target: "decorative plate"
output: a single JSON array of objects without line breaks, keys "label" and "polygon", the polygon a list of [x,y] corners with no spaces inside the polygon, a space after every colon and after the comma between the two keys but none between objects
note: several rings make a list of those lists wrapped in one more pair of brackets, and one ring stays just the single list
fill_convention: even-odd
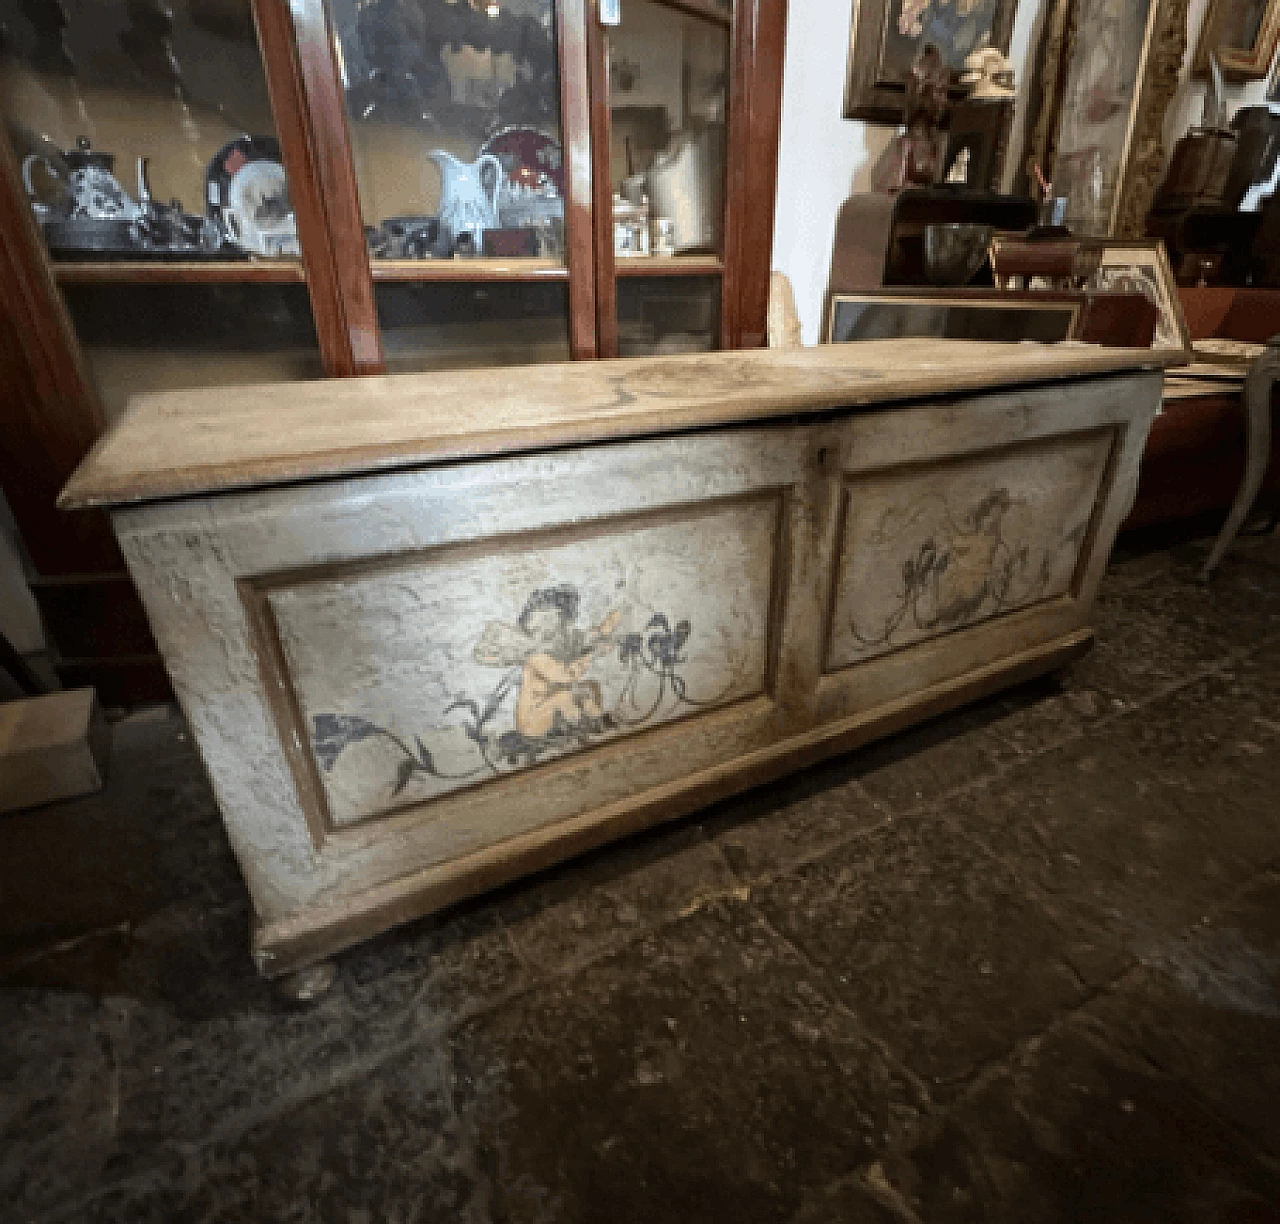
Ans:
[{"label": "decorative plate", "polygon": [[206,176],[208,210],[231,242],[252,254],[268,257],[290,256],[299,254],[295,217],[289,198],[287,177],[280,159],[279,143],[272,138],[243,136],[227,143],[211,161]]},{"label": "decorative plate", "polygon": [[546,134],[531,127],[513,126],[494,133],[480,148],[480,154],[489,153],[498,158],[505,172],[504,185],[521,186],[535,192],[552,184],[557,195],[564,196],[564,172],[561,144]]}]

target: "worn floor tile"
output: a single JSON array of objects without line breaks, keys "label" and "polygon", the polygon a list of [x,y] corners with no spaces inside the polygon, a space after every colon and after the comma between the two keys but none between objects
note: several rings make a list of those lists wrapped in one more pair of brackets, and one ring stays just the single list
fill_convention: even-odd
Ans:
[{"label": "worn floor tile", "polygon": [[911,1132],[920,1102],[912,1086],[823,994],[821,979],[759,923],[750,906],[725,901],[645,938],[569,980],[558,978],[503,1009],[472,1022],[456,1038],[459,1057],[475,1068],[497,1068],[498,1099],[491,1103],[482,1164],[498,1172],[492,1216],[501,1220],[574,1222],[783,1221],[800,1208],[803,1190],[850,1174],[882,1146]]},{"label": "worn floor tile", "polygon": [[683,821],[617,844],[512,887],[497,905],[519,955],[534,973],[545,974],[579,964],[655,925],[670,920],[707,900],[732,891],[738,886],[717,846],[708,840],[701,823]]},{"label": "worn floor tile", "polygon": [[856,1014],[912,1069],[943,1095],[1015,1044],[1083,1000],[1089,991],[1070,961],[1076,939],[1031,899],[1012,873],[942,821],[903,821],[866,835],[760,891],[756,899],[773,924],[806,955]]},{"label": "worn floor tile", "polygon": [[1016,785],[954,795],[939,810],[1062,904],[1081,908],[1133,937],[1150,930],[1174,934],[1197,920],[1208,906],[1273,861],[1280,846],[1280,803],[1275,802],[1278,738],[1252,714],[1263,679],[1246,683],[1246,670],[1210,677],[1092,735],[1046,754],[1018,773]]},{"label": "worn floor tile", "polygon": [[834,1220],[844,1224],[903,1224],[902,1216],[880,1201],[868,1188],[863,1178],[855,1176],[807,1195],[805,1204],[792,1220],[790,1224],[831,1224]]},{"label": "worn floor tile", "polygon": [[[302,1221],[330,1221],[352,1224],[431,1221],[488,1222],[494,1218],[489,1210],[491,1170],[476,1167],[475,1112],[487,1103],[483,1093],[459,1086],[448,1050],[429,1042],[389,1060],[373,1074],[361,1076],[230,1138],[187,1150],[149,1175],[119,1184],[74,1205],[66,1219],[93,1224],[210,1224],[214,1221],[253,1221],[257,1224]],[[460,1092],[471,1093],[461,1111],[454,1100]]]},{"label": "worn floor tile", "polygon": [[892,818],[889,808],[870,794],[857,778],[864,765],[860,754],[855,753],[813,769],[807,770],[716,806],[706,813],[703,824],[719,844],[736,876],[747,883],[771,877],[803,860],[808,859]]},{"label": "worn floor tile", "polygon": [[1149,1061],[1188,1088],[1280,1165],[1280,879],[1273,876],[1184,937],[1152,941],[1140,950],[1145,970],[1089,1005],[1082,1016],[1109,1042]]},{"label": "worn floor tile", "polygon": [[[260,1117],[324,1090],[332,1079],[375,1061],[388,1049],[444,1030],[485,1001],[519,985],[521,971],[495,915],[482,912],[397,931],[345,956],[334,989],[310,1008],[291,1007],[257,976],[248,955],[247,915],[233,914],[192,927],[162,928],[157,919],[134,934],[120,957],[116,990],[98,994],[66,978],[58,960],[26,968],[27,985],[0,990],[0,1048],[20,1048],[22,1081],[11,1108],[0,1113],[0,1150],[13,1177],[0,1177],[0,1183],[18,1187],[11,1201],[33,1214],[119,1178],[137,1176],[169,1158],[175,1145],[191,1145],[250,1126]],[[55,977],[42,985],[38,975],[46,970]]]},{"label": "worn floor tile", "polygon": [[856,767],[856,775],[869,794],[897,814],[913,811],[963,786],[993,777],[999,765],[999,744],[988,730],[997,713],[989,703],[982,703],[920,725],[870,745],[847,758]]},{"label": "worn floor tile", "polygon": [[1091,1037],[1078,1026],[1058,1028],[956,1106],[929,1138],[906,1154],[890,1156],[884,1163],[886,1175],[921,1221],[931,1224],[1027,1224],[1080,1224],[1097,1221],[1120,1224],[1259,1224],[1276,1221],[1280,1207],[1280,1175],[1241,1142],[1233,1128],[1204,1106],[1180,1081]]},{"label": "worn floor tile", "polygon": [[1192,565],[1174,565],[1167,578],[1146,584],[1132,594],[1104,584],[1098,605],[1096,646],[1072,671],[1076,686],[1096,692],[1116,709],[1135,706],[1209,670],[1228,663],[1246,649],[1280,633],[1280,585],[1273,570],[1263,567],[1232,567],[1207,585],[1197,582]]}]

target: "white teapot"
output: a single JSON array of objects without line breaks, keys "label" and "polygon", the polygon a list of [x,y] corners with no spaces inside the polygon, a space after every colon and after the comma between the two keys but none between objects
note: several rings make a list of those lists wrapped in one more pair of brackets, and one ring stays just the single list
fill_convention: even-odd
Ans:
[{"label": "white teapot", "polygon": [[[93,150],[87,137],[79,137],[76,148],[62,154],[67,170],[64,181],[69,201],[70,217],[97,220],[137,221],[143,214],[143,208],[126,193],[114,176],[114,155]],[[48,173],[56,178],[61,177],[49,158],[37,153],[27,156],[22,167],[24,185],[30,197],[35,201],[38,196],[32,177],[34,166],[43,163]]]}]

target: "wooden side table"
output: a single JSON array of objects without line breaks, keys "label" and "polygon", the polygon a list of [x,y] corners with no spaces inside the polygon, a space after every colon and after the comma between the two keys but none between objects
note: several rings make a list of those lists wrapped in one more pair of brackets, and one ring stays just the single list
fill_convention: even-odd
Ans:
[{"label": "wooden side table", "polygon": [[1253,361],[1246,379],[1242,398],[1246,419],[1246,462],[1244,476],[1227,519],[1200,574],[1201,581],[1208,581],[1242,526],[1262,487],[1271,455],[1271,415],[1273,390],[1280,373],[1280,334],[1269,339],[1266,351]]}]

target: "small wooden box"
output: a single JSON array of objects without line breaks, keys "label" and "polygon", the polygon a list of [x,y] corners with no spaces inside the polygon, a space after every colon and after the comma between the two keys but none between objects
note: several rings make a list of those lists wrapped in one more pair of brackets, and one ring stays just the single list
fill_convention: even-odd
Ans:
[{"label": "small wooden box", "polygon": [[0,703],[0,812],[9,812],[57,800],[71,798],[97,791],[103,785],[109,742],[109,731],[93,690],[85,688]]}]

